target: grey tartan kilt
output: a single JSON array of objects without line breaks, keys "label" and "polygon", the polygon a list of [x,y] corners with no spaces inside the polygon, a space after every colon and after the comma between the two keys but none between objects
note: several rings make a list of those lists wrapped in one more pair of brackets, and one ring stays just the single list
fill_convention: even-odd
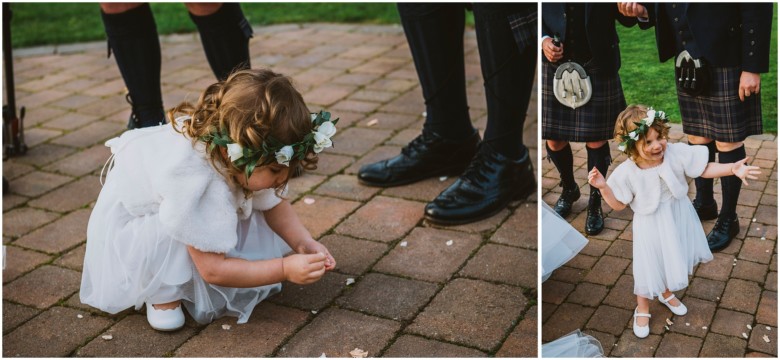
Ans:
[{"label": "grey tartan kilt", "polygon": [[589,102],[585,105],[576,109],[572,109],[561,104],[555,97],[552,83],[557,66],[544,61],[542,72],[543,81],[542,96],[542,138],[549,140],[562,140],[574,142],[602,141],[613,138],[615,124],[617,117],[626,107],[626,103],[622,89],[620,78],[618,74],[589,74],[593,89],[593,94]]},{"label": "grey tartan kilt", "polygon": [[751,135],[762,134],[762,122],[760,94],[754,94],[746,98],[744,102],[740,101],[738,93],[741,71],[740,67],[714,67],[711,69],[712,81],[710,92],[706,95],[692,96],[678,91],[678,99],[684,132],[689,135],[699,136],[724,142],[739,142]]}]

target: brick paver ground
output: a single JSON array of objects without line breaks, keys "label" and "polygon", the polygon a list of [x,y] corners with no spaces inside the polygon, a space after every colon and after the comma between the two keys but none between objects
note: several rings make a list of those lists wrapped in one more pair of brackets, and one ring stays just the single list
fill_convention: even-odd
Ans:
[{"label": "brick paver ground", "polygon": [[[186,357],[245,356],[347,357],[354,348],[366,350],[370,356],[531,357],[537,356],[536,194],[489,219],[465,226],[434,228],[422,220],[423,206],[455,179],[433,179],[389,190],[359,186],[355,174],[361,165],[395,154],[422,129],[424,105],[416,73],[401,27],[313,24],[258,27],[250,44],[253,66],[266,66],[292,77],[312,110],[327,108],[341,119],[334,147],[322,155],[319,169],[291,181],[291,202],[312,234],[330,247],[339,267],[311,286],[285,285],[283,291],[257,307],[246,325],[236,325],[234,318],[222,318],[209,325],[199,325],[190,319],[183,330],[170,334],[158,333],[147,326],[142,310],[110,315],[79,303],[78,296],[88,216],[99,191],[98,175],[110,152],[101,144],[124,131],[130,109],[124,100],[124,86],[114,60],[106,58],[104,42],[52,48],[15,50],[17,104],[27,106],[26,133],[29,154],[3,161],[3,175],[10,180],[10,192],[3,195],[3,242],[7,247],[7,266],[3,273],[3,356],[89,356]],[[164,102],[170,108],[185,99],[193,100],[214,80],[195,33],[162,37]],[[465,41],[470,111],[476,126],[484,131],[486,114],[475,33],[467,30]],[[532,97],[525,125],[525,144],[537,149],[536,96]],[[776,296],[760,297],[762,310],[777,302]],[[747,256],[763,259],[759,242]],[[749,280],[754,269],[744,269]],[[308,205],[303,198],[316,200]]]},{"label": "brick paver ground", "polygon": [[[708,357],[777,356],[777,139],[773,134],[749,137],[745,142],[747,153],[753,164],[761,167],[762,175],[743,188],[737,209],[741,231],[729,247],[715,254],[714,260],[695,269],[688,288],[676,294],[689,308],[687,316],[675,316],[657,301],[651,302],[651,335],[645,339],[637,339],[631,329],[636,301],[633,294],[631,210],[613,211],[603,203],[606,228],[600,235],[588,237],[589,243],[574,259],[555,271],[542,286],[542,343],[549,342],[578,328],[600,340],[606,355],[617,357]],[[583,234],[589,190],[587,183],[587,154],[583,144],[572,144],[576,178],[583,195],[575,204],[567,220]],[[542,167],[542,199],[553,206],[560,194],[559,175],[553,164],[544,160]],[[610,141],[613,159],[611,170],[626,159]],[[677,123],[670,132],[671,141],[685,141],[681,126]],[[720,181],[715,180],[716,201],[721,204]],[[706,232],[712,228],[714,219],[703,223]],[[691,179],[689,196],[696,194]],[[674,324],[667,327],[666,318]]]}]

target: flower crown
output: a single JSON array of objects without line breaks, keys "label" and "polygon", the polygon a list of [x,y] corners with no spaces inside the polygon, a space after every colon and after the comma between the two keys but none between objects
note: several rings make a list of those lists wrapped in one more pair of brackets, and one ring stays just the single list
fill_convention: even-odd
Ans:
[{"label": "flower crown", "polygon": [[313,131],[305,136],[301,141],[287,145],[271,136],[267,136],[260,149],[254,149],[242,146],[231,139],[226,129],[212,132],[198,139],[209,144],[207,151],[211,152],[216,146],[226,147],[228,155],[232,163],[239,169],[243,167],[248,179],[256,167],[266,165],[274,161],[282,165],[289,166],[290,161],[297,159],[302,161],[309,152],[319,153],[326,148],[333,145],[330,138],[336,133],[335,123],[340,119],[330,120],[331,113],[322,111],[318,113],[312,113]]},{"label": "flower crown", "polygon": [[638,127],[626,135],[621,135],[622,142],[618,145],[618,150],[627,154],[629,149],[633,148],[635,144],[639,139],[640,136],[645,136],[648,130],[654,123],[656,119],[664,123],[669,122],[664,111],[657,111],[650,107],[647,112],[647,116],[638,122],[633,122]]}]

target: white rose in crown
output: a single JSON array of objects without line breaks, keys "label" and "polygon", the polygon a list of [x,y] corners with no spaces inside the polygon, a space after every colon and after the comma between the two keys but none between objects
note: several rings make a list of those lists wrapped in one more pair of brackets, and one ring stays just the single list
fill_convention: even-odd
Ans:
[{"label": "white rose in crown", "polygon": [[284,165],[289,167],[289,163],[294,154],[294,152],[292,146],[288,145],[283,147],[280,150],[275,153],[277,163]]},{"label": "white rose in crown", "polygon": [[321,124],[314,133],[314,139],[315,143],[312,150],[316,153],[320,153],[324,149],[332,146],[332,142],[330,139],[336,132],[336,128],[332,122],[328,121]]},{"label": "white rose in crown", "polygon": [[229,143],[231,144],[227,144],[227,152],[231,162],[233,162],[243,157],[243,147],[240,145],[236,143]]},{"label": "white rose in crown", "polygon": [[635,131],[633,131],[629,133],[629,136],[632,140],[637,141],[639,138],[639,136],[637,132]]},{"label": "white rose in crown", "polygon": [[624,152],[626,149],[626,145],[624,144],[619,144],[617,148],[618,148],[619,151]]},{"label": "white rose in crown", "polygon": [[664,111],[658,111],[658,116],[660,119],[664,119],[664,120],[666,119],[666,115]]},{"label": "white rose in crown", "polygon": [[647,111],[647,116],[644,120],[644,122],[647,126],[651,126],[653,123],[656,115],[656,111],[652,109],[651,109]]}]

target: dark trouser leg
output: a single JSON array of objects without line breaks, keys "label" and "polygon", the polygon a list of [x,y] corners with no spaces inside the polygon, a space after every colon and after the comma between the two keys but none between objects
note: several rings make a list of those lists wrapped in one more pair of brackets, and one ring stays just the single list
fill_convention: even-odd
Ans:
[{"label": "dark trouser leg", "polygon": [[161,58],[160,46],[155,23],[151,10],[147,3],[138,7],[122,13],[114,14],[101,13],[110,48],[113,53],[119,69],[129,93],[133,110],[128,128],[137,128],[157,125],[165,121],[163,110],[160,80]]},{"label": "dark trouser leg", "polygon": [[[598,189],[590,185],[590,195],[585,228],[586,235],[594,235],[599,233],[603,230],[604,224],[603,216],[601,206],[601,195]],[[611,160],[611,156],[608,143],[606,143],[597,149],[586,147],[588,156],[588,172],[595,167],[602,175],[606,176]]]},{"label": "dark trouser leg", "polygon": [[203,16],[197,16],[190,13],[190,17],[197,27],[200,34],[202,44],[209,64],[216,77],[220,80],[225,80],[232,71],[250,68],[249,48],[248,46],[249,40],[252,36],[252,28],[244,16],[239,4],[235,3],[224,3],[214,14]]},{"label": "dark trouser leg", "polygon": [[561,178],[562,193],[554,208],[557,213],[563,217],[567,216],[570,212],[573,203],[580,198],[580,191],[574,177],[573,166],[573,156],[571,148],[568,143],[564,148],[558,151],[554,151],[547,145],[547,150],[548,158],[552,161],[559,173]]},{"label": "dark trouser leg", "polygon": [[421,85],[427,112],[424,128],[452,141],[465,141],[475,133],[469,117],[466,92],[463,37],[465,25],[465,4],[429,4],[399,3],[398,8],[401,20]]},{"label": "dark trouser leg", "polygon": [[520,159],[528,152],[523,143],[523,127],[535,76],[537,53],[534,49],[518,49],[508,21],[508,15],[519,12],[522,8],[520,4],[486,4],[474,3],[473,7],[478,44],[486,97],[488,119],[483,141],[499,153],[513,159]]}]

